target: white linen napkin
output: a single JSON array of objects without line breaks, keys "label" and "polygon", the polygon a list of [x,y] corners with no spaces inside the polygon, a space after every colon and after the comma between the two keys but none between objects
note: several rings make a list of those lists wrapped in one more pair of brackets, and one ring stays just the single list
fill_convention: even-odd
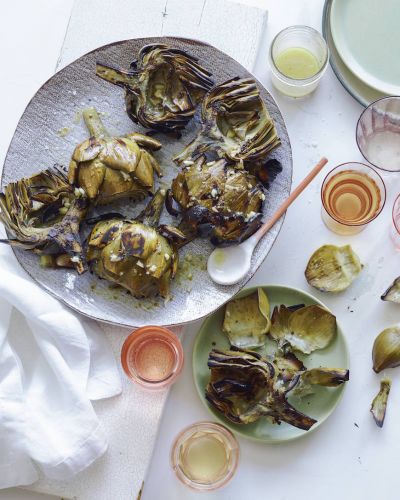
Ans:
[{"label": "white linen napkin", "polygon": [[19,266],[10,248],[0,244],[0,488],[31,484],[38,479],[36,464],[48,478],[67,479],[85,468],[104,453],[107,447],[106,438],[90,401],[114,396],[121,393],[121,383],[116,363],[108,343],[99,327],[93,322],[79,317],[36,285]]}]

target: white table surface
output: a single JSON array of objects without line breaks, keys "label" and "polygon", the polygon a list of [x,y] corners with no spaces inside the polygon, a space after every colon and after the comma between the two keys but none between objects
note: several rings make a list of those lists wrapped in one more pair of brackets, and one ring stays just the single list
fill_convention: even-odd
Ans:
[{"label": "white table surface", "polygon": [[[399,442],[400,434],[400,376],[396,370],[386,372],[394,379],[384,429],[376,428],[369,411],[370,403],[379,386],[379,377],[371,370],[371,350],[373,339],[384,328],[400,321],[400,307],[379,300],[380,294],[399,273],[399,258],[388,237],[391,205],[400,187],[399,174],[384,175],[388,191],[388,199],[383,214],[361,234],[353,237],[340,237],[328,231],[321,222],[319,190],[322,178],[316,180],[290,210],[276,244],[250,284],[283,284],[301,288],[314,294],[333,309],[346,334],[351,356],[351,378],[341,403],[333,415],[320,429],[299,441],[277,446],[266,446],[239,439],[241,450],[241,463],[235,478],[224,490],[202,496],[208,499],[246,500],[255,498],[277,500],[291,499],[302,500],[338,499],[359,500],[397,498],[397,474],[400,464]],[[2,74],[0,80],[0,108],[2,112],[0,140],[0,162],[2,162],[19,117],[33,93],[54,71],[73,0],[14,0],[2,8],[0,39],[0,54],[2,62]],[[322,155],[327,155],[332,167],[345,161],[363,161],[355,142],[355,125],[362,108],[346,93],[329,68],[317,92],[309,98],[294,100],[281,96],[271,89],[283,113],[292,143],[294,163],[294,185]],[[184,374],[170,392],[152,462],[145,483],[144,500],[168,500],[200,498],[197,494],[180,485],[169,468],[169,449],[174,436],[185,426],[195,421],[212,418],[195,393],[192,377],[190,357],[196,326],[192,326],[185,335],[184,344],[187,360]],[[338,296],[328,296],[311,290],[305,281],[303,272],[310,254],[323,243],[351,244],[366,265],[362,274],[350,289]],[[265,51],[258,60],[254,73],[269,88],[267,49],[273,35],[283,27],[294,24],[307,24],[320,29],[323,0],[240,0],[244,3],[269,8],[269,18],[265,40]],[[0,500],[36,500],[42,496],[9,490],[0,492]]]}]

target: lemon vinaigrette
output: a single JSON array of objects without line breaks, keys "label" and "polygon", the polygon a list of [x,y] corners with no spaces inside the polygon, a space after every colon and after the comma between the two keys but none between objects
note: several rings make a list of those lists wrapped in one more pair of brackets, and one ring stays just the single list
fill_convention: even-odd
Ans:
[{"label": "lemon vinaigrette", "polygon": [[177,476],[184,484],[198,490],[215,490],[228,482],[236,471],[239,453],[238,444],[232,433],[222,425],[211,422],[198,422],[184,429],[176,438],[171,451],[171,464]]},{"label": "lemon vinaigrette", "polygon": [[321,68],[319,62],[313,53],[306,49],[299,47],[292,47],[294,48],[289,48],[279,53],[275,59],[276,66],[281,73],[286,76],[293,79],[307,79],[315,75]]},{"label": "lemon vinaigrette", "polygon": [[312,28],[307,26],[293,26],[285,29],[278,33],[272,42],[270,50],[271,80],[275,87],[282,93],[294,97],[301,97],[310,93],[315,90],[327,67],[329,54],[328,48],[325,41],[319,32]]}]

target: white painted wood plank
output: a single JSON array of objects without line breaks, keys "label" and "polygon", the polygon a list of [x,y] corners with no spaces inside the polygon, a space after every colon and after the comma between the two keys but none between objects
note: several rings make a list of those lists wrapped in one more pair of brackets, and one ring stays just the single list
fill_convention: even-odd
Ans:
[{"label": "white painted wood plank", "polygon": [[59,68],[63,67],[82,55],[100,46],[116,41],[126,39],[160,35],[162,27],[164,9],[166,0],[124,0],[75,0],[67,32],[61,53],[59,64]]},{"label": "white painted wood plank", "polygon": [[119,40],[151,36],[170,35],[194,38],[210,43],[233,57],[249,70],[253,68],[257,55],[258,46],[267,18],[267,12],[261,9],[246,6],[225,0],[76,0],[74,6],[58,67],[63,67],[85,53],[98,47]]}]

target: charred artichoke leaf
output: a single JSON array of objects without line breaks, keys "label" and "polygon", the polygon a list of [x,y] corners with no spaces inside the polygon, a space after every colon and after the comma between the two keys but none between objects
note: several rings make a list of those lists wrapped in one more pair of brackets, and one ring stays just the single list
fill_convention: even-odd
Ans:
[{"label": "charred artichoke leaf", "polygon": [[85,268],[82,255],[82,247],[79,234],[80,223],[86,215],[88,202],[85,193],[70,186],[64,173],[57,166],[43,171],[31,177],[22,179],[8,184],[0,195],[0,219],[13,238],[1,241],[23,249],[33,250],[37,253],[50,254],[68,254],[74,266],[79,273],[84,272]]},{"label": "charred artichoke leaf", "polygon": [[157,140],[138,133],[133,133],[126,136],[116,137],[110,137],[103,124],[95,108],[88,108],[82,113],[91,137],[76,147],[70,163],[68,176],[70,184],[83,188],[91,201],[97,204],[106,204],[120,198],[130,197],[135,200],[143,200],[148,194],[153,192],[154,182],[154,172],[161,176],[161,170],[156,160],[146,148],[154,151],[160,148],[161,144]]},{"label": "charred artichoke leaf", "polygon": [[376,423],[378,427],[383,427],[386,412],[388,397],[390,392],[391,386],[391,380],[387,378],[383,378],[380,383],[380,390],[372,402],[370,410]]},{"label": "charred artichoke leaf", "polygon": [[[197,235],[207,235],[215,246],[224,246],[241,242],[253,234],[261,226],[262,212],[262,207],[265,196],[263,189],[255,177],[244,170],[236,170],[224,160],[207,162],[205,157],[201,156],[189,164],[184,166],[172,183],[171,188],[172,197],[179,206],[182,214],[182,222],[179,228],[192,239]],[[167,208],[170,212],[171,205],[167,203]],[[175,209],[171,212],[176,214]]]},{"label": "charred artichoke leaf", "polygon": [[363,267],[358,257],[349,244],[342,247],[338,247],[334,245],[324,245],[315,251],[308,262],[305,274],[308,283],[315,288],[323,292],[339,292],[348,288],[361,271]]},{"label": "charred artichoke leaf", "polygon": [[340,368],[314,368],[304,371],[301,375],[301,381],[307,384],[313,385],[317,385],[327,387],[336,387],[340,385],[349,380],[349,370]]},{"label": "charred artichoke leaf", "polygon": [[386,301],[388,301],[396,303],[400,303],[400,277],[399,277],[394,280],[394,281],[391,286],[387,289],[381,297],[381,300]]},{"label": "charred artichoke leaf", "polygon": [[211,377],[206,389],[206,398],[210,405],[231,421],[237,424],[246,424],[254,422],[263,416],[269,417],[274,423],[284,422],[307,431],[317,421],[295,409],[286,399],[286,389],[279,378],[276,368],[268,361],[256,353],[235,348],[227,351],[212,350],[209,355],[208,364],[211,371]]},{"label": "charred artichoke leaf", "polygon": [[[170,283],[176,272],[178,261],[178,253],[173,243],[169,241],[154,228],[138,220],[128,220],[117,218],[98,222],[93,228],[89,237],[87,259],[93,271],[99,276],[126,289],[137,298],[154,296],[158,294],[165,298],[169,295]],[[142,219],[150,221],[156,226],[164,202],[165,192],[159,191],[141,215]]]},{"label": "charred artichoke leaf", "polygon": [[269,330],[271,322],[269,317],[270,309],[268,297],[262,288],[258,288],[257,290],[248,296],[232,300],[225,306],[225,314],[223,322],[222,331],[227,335],[231,345],[242,348],[259,347],[265,344],[266,340],[266,334]]},{"label": "charred artichoke leaf", "polygon": [[349,370],[345,369],[331,368],[321,368],[314,368],[303,371],[300,375],[298,382],[294,388],[293,395],[300,398],[314,394],[314,386],[337,387],[345,382],[349,381]]},{"label": "charred artichoke leaf", "polygon": [[210,150],[216,152],[219,157],[242,164],[249,162],[263,161],[271,151],[280,145],[274,123],[269,114],[255,81],[251,79],[234,78],[212,88],[203,99],[201,117],[202,127],[197,137],[178,155],[173,160],[179,164],[189,161]]},{"label": "charred artichoke leaf", "polygon": [[140,123],[143,127],[165,132],[182,130],[194,114],[197,106],[201,101],[204,95],[213,85],[210,72],[201,66],[196,58],[181,50],[172,48],[162,44],[150,44],[141,49],[137,60],[133,61],[129,70],[109,66],[99,62],[96,66],[96,75],[113,84],[123,87],[126,92],[125,102],[128,115],[136,123]]},{"label": "charred artichoke leaf", "polygon": [[318,305],[312,305],[303,307],[294,311],[290,311],[284,304],[278,307],[275,307],[272,315],[270,333],[271,337],[278,342],[279,347],[289,344],[294,349],[304,353],[308,354],[315,350],[327,347],[335,337],[337,333],[336,317],[330,312]]},{"label": "charred artichoke leaf", "polygon": [[372,352],[373,366],[373,370],[378,373],[387,368],[393,368],[400,365],[400,327],[395,326],[384,329],[375,339]]}]

